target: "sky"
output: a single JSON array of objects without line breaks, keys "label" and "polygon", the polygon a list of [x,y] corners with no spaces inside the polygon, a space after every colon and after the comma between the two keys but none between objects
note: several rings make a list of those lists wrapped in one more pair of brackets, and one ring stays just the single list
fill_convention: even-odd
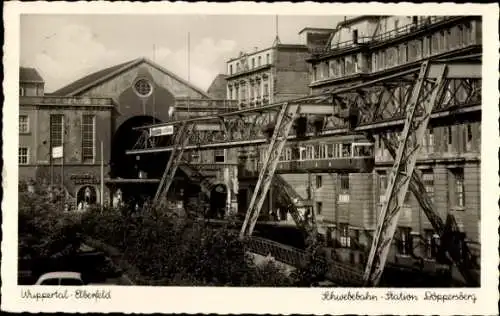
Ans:
[{"label": "sky", "polygon": [[[272,45],[276,32],[276,15],[122,15],[70,15],[26,14],[21,16],[21,29],[20,60],[21,66],[36,68],[45,80],[47,92],[51,92],[89,73],[129,60],[141,57],[147,57],[183,78],[188,80],[188,32],[190,40],[190,66],[189,77],[191,82],[205,91],[218,73],[225,73],[227,60],[237,56],[240,51],[250,51],[256,48],[265,48]],[[327,16],[287,16],[278,16],[278,33],[282,43],[300,43],[299,31],[306,27],[333,28],[343,17],[337,15]]]}]

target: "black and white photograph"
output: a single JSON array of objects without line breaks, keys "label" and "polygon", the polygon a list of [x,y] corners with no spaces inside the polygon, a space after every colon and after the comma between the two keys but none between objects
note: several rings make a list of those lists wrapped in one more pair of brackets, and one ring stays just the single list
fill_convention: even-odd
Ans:
[{"label": "black and white photograph", "polygon": [[[378,306],[404,300],[467,304],[473,311],[482,289],[499,281],[497,268],[485,279],[485,256],[498,266],[498,234],[491,230],[486,240],[484,225],[498,226],[498,180],[486,202],[485,176],[498,177],[498,161],[491,154],[498,151],[498,96],[485,100],[484,69],[487,39],[484,15],[431,10],[389,10],[374,14],[360,10],[286,13],[254,5],[257,11],[246,13],[241,5],[231,12],[178,11],[136,12],[24,12],[17,16],[16,64],[10,64],[10,95],[19,103],[4,103],[4,136],[17,139],[2,151],[12,157],[17,144],[17,178],[9,178],[9,192],[18,192],[7,211],[15,217],[12,232],[17,238],[17,256],[10,272],[19,301],[88,299],[88,303],[109,301],[120,304],[112,292],[137,288],[236,289],[299,291],[316,291],[315,304],[378,301]],[[490,147],[490,168],[485,174],[484,147]],[[493,60],[490,79],[498,77],[498,60]],[[498,51],[498,34],[493,34],[494,50]]]}]

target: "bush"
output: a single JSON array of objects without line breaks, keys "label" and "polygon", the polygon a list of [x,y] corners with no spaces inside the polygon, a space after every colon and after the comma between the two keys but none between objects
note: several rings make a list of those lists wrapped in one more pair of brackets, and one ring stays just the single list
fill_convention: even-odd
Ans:
[{"label": "bush", "polygon": [[127,266],[139,283],[147,285],[208,286],[290,286],[295,283],[283,270],[272,262],[259,266],[254,265],[251,257],[246,254],[244,242],[238,238],[238,230],[231,229],[231,224],[215,228],[204,222],[197,222],[173,211],[150,208],[137,212],[132,212],[128,209],[92,209],[85,213],[63,212],[61,203],[57,199],[39,194],[45,190],[38,190],[37,194],[24,191],[19,193],[19,258],[32,261],[42,258],[66,257],[77,253],[84,240],[89,238],[102,245],[115,249],[113,254],[107,255],[126,263],[121,266]]},{"label": "bush", "polygon": [[82,232],[79,219],[68,215],[62,212],[62,205],[52,203],[48,197],[26,192],[20,192],[18,214],[19,214],[18,229],[19,240],[18,244],[19,254],[19,259],[35,260],[41,258],[54,258],[71,255],[77,252],[81,245],[82,239]]},{"label": "bush", "polygon": [[245,252],[245,245],[238,237],[238,231],[232,230],[227,227],[214,228],[202,222],[197,222],[169,211],[161,211],[153,208],[124,216],[120,210],[106,209],[102,214],[95,212],[89,212],[82,217],[82,227],[86,234],[107,244],[121,251],[125,260],[133,264],[141,273],[147,284],[156,285],[241,286],[263,285],[268,286],[285,286],[293,283],[277,266],[270,264],[258,267],[254,265],[251,259]]}]

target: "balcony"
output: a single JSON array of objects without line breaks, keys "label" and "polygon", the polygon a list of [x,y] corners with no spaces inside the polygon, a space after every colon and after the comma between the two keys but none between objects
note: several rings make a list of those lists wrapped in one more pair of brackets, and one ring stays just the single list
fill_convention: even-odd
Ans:
[{"label": "balcony", "polygon": [[229,80],[245,75],[251,74],[267,69],[273,65],[272,63],[265,63],[262,65],[258,66],[251,68],[253,67],[243,68],[237,69],[235,72],[228,74],[227,80]]},{"label": "balcony", "polygon": [[314,49],[310,51],[311,57],[309,60],[319,59],[333,55],[343,53],[341,52],[359,47],[379,44],[408,35],[427,28],[433,25],[437,25],[441,22],[450,21],[454,19],[462,18],[463,17],[451,16],[431,16],[424,19],[422,19],[416,23],[410,23],[387,32],[376,35],[372,37],[358,37],[355,41],[354,39],[338,43],[333,43],[328,47]]}]

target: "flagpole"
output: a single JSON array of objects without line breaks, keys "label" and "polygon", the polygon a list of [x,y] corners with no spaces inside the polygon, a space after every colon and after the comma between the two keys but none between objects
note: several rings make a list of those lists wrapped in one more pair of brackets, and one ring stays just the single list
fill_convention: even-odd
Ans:
[{"label": "flagpole", "polygon": [[104,163],[103,146],[103,142],[102,140],[100,145],[101,155],[101,195],[101,212],[103,211],[104,203]]},{"label": "flagpole", "polygon": [[[188,32],[187,37],[187,58],[188,66],[187,64],[188,72],[188,81],[189,85],[191,83],[190,80],[190,32]],[[187,103],[188,111],[188,117],[190,117],[190,96],[188,93],[188,105]]]},{"label": "flagpole", "polygon": [[62,200],[62,210],[64,211],[65,196],[64,181],[64,140],[65,130],[65,126],[64,115],[62,118],[62,142],[61,147],[62,145],[61,164],[61,190],[63,195]]}]

